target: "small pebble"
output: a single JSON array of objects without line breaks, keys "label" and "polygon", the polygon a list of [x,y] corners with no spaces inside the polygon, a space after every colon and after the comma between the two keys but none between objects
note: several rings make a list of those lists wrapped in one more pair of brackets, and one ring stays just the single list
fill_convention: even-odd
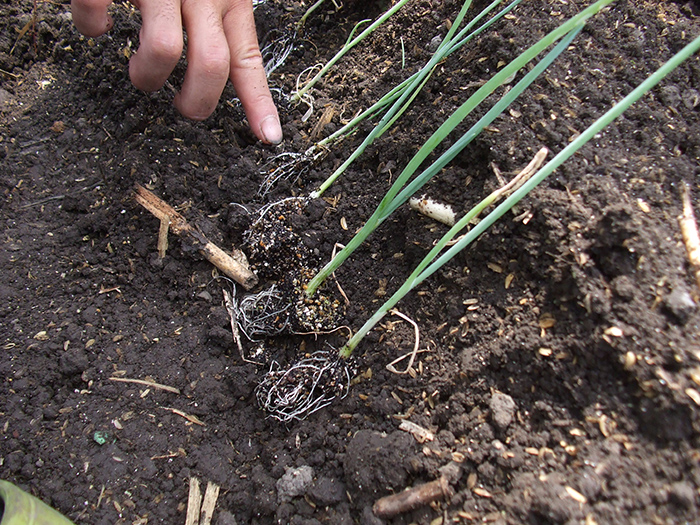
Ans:
[{"label": "small pebble", "polygon": [[695,491],[691,484],[687,482],[677,482],[672,484],[669,493],[669,501],[677,506],[687,510],[692,509],[695,505]]},{"label": "small pebble", "polygon": [[670,86],[665,86],[660,89],[660,98],[663,104],[669,107],[675,108],[679,106],[681,102],[681,96],[680,91],[678,87],[674,85],[668,85]]},{"label": "small pebble", "polygon": [[444,38],[440,35],[436,35],[438,36],[433,37],[428,45],[428,51],[433,52],[437,50],[441,43],[443,39]]},{"label": "small pebble", "polygon": [[516,405],[512,397],[506,394],[496,392],[492,397],[489,403],[489,407],[491,411],[491,417],[492,421],[497,428],[502,431],[506,430],[512,422],[516,409]]},{"label": "small pebble", "polygon": [[290,501],[295,497],[304,495],[313,482],[314,474],[313,468],[309,466],[302,466],[297,468],[288,468],[283,476],[278,480],[276,484],[278,495],[278,502],[283,503]]},{"label": "small pebble", "polygon": [[696,309],[696,305],[691,296],[688,290],[683,287],[676,287],[673,291],[664,298],[663,304],[666,310],[676,318],[681,324],[685,324]]},{"label": "small pebble", "polygon": [[693,109],[699,105],[700,105],[700,92],[694,89],[687,89],[682,95],[683,104],[685,105],[687,109]]},{"label": "small pebble", "polygon": [[13,101],[14,97],[11,93],[6,90],[2,89],[0,89],[0,105],[4,105],[5,104]]}]

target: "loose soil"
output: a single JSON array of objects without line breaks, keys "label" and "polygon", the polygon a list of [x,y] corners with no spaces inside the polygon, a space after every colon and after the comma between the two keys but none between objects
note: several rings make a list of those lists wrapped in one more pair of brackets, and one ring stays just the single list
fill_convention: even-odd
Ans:
[{"label": "loose soil", "polygon": [[[232,287],[209,264],[173,235],[164,260],[157,256],[158,221],[131,199],[133,184],[144,184],[227,249],[235,245],[249,252],[263,283],[285,278],[276,273],[289,255],[250,249],[245,233],[262,204],[311,193],[369,131],[365,125],[300,176],[278,182],[264,198],[258,195],[270,159],[280,152],[302,152],[425,63],[460,7],[454,0],[415,0],[339,63],[313,92],[316,111],[305,121],[306,106],[279,103],[286,141],[275,149],[254,141],[230,86],[213,116],[201,123],[184,120],[171,105],[172,91],[143,94],[128,83],[128,58],[138,45],[139,15],[127,4],[114,5],[115,30],[95,40],[82,37],[72,27],[68,2],[0,2],[0,182],[1,186],[0,315],[0,474],[58,509],[77,524],[184,523],[190,477],[221,485],[213,524],[382,523],[370,510],[377,498],[446,476],[453,494],[389,520],[393,523],[696,523],[700,484],[700,357],[698,297],[678,225],[683,183],[700,196],[700,59],[693,57],[570,160],[476,242],[399,303],[399,310],[418,323],[421,349],[412,374],[393,374],[385,365],[413,349],[414,328],[399,316],[389,316],[356,349],[356,376],[347,396],[301,420],[283,424],[258,408],[254,390],[267,368],[243,361],[234,343],[221,291]],[[507,177],[521,170],[543,145],[556,153],[700,32],[697,7],[692,3],[619,0],[593,19],[549,70],[424,190],[461,213],[498,186],[494,165]],[[520,51],[589,3],[577,0],[525,0],[506,20],[440,65],[409,111],[320,198],[286,219],[311,269],[319,267],[362,225],[414,151],[465,98]],[[337,324],[357,329],[404,279],[446,228],[401,207],[335,275],[350,301]],[[376,17],[388,4],[358,1],[324,6],[310,18],[287,62],[270,76],[271,85],[287,96],[304,70],[334,55],[359,20]],[[346,335],[343,330],[329,335],[285,335],[265,340],[265,349],[282,366],[301,354],[342,344]],[[268,2],[256,8],[261,40],[296,23],[306,6]],[[435,439],[421,443],[398,427],[405,419],[433,432]],[[178,389],[179,393],[116,379],[151,381]],[[176,87],[184,74],[184,61],[170,80]]]}]

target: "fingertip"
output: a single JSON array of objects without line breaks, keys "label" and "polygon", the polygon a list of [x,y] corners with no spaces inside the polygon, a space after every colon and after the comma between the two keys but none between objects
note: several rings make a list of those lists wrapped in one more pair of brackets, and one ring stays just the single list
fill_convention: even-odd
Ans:
[{"label": "fingertip", "polygon": [[101,22],[94,20],[75,22],[75,26],[81,34],[89,38],[95,38],[100,36],[111,30],[114,24],[111,16],[107,15]]},{"label": "fingertip", "polygon": [[161,71],[148,62],[148,58],[145,52],[139,52],[142,50],[138,50],[131,58],[129,62],[129,75],[133,85],[138,89],[145,92],[155,92],[161,89],[167,80],[168,76],[172,69],[165,69]]},{"label": "fingertip", "polygon": [[89,37],[97,37],[109,31],[113,26],[113,19],[108,13],[107,8],[111,0],[96,1],[74,0],[71,3],[71,16],[75,26],[82,35]]},{"label": "fingertip", "polygon": [[183,97],[181,92],[178,92],[173,99],[173,103],[180,114],[186,118],[191,120],[200,121],[206,120],[214,111],[216,106],[210,108],[207,106],[201,106],[195,110],[183,102]]},{"label": "fingertip", "polygon": [[281,144],[283,137],[283,133],[279,119],[277,115],[269,115],[261,121],[259,128],[260,133],[259,136],[263,141],[269,144],[276,145]]}]

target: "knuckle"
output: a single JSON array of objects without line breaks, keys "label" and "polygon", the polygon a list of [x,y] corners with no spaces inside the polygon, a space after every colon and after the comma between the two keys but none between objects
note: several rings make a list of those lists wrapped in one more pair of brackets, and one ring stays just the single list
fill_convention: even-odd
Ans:
[{"label": "knuckle", "polygon": [[198,61],[198,69],[201,70],[201,73],[215,79],[222,78],[227,78],[229,74],[230,62],[227,50],[208,49],[206,54],[200,57]]},{"label": "knuckle", "polygon": [[253,10],[253,0],[229,0],[228,10],[233,13],[240,12],[244,10]]},{"label": "knuckle", "polygon": [[177,62],[181,57],[183,46],[182,38],[177,35],[171,36],[162,36],[150,42],[150,47],[153,58],[159,61],[170,63]]},{"label": "knuckle", "polygon": [[259,47],[253,44],[246,47],[239,49],[233,60],[233,66],[237,68],[250,69],[258,69],[263,68],[263,59]]}]

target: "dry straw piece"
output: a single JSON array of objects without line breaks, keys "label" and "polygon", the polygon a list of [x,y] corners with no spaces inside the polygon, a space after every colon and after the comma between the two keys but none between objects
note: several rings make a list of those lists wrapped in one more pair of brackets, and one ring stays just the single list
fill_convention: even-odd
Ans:
[{"label": "dry straw piece", "polygon": [[700,238],[691,200],[689,187],[686,183],[683,188],[683,213],[678,219],[688,258],[699,289],[700,289]]}]

